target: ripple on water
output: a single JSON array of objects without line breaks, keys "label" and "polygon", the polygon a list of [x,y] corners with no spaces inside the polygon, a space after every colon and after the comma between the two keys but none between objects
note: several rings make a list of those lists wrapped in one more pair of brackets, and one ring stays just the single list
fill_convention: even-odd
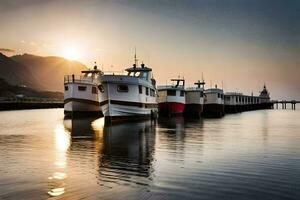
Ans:
[{"label": "ripple on water", "polygon": [[[63,120],[63,110],[57,109],[51,110],[1,112],[0,133],[0,199],[44,199],[48,198],[61,199],[180,199],[272,199],[300,199],[300,155],[300,124],[296,121],[300,116],[300,112],[270,111],[263,111],[247,112],[235,115],[228,115],[221,119],[209,119],[193,120],[181,118],[161,119],[156,122],[150,121],[104,125],[103,119],[86,118],[69,120]],[[22,117],[26,116],[25,122]]]}]

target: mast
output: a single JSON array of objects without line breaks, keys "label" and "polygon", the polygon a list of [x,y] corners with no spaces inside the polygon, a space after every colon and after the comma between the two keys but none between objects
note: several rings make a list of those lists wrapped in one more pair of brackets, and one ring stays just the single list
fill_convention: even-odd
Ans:
[{"label": "mast", "polygon": [[134,61],[134,67],[138,66],[138,60],[136,54],[136,46],[135,48]]}]

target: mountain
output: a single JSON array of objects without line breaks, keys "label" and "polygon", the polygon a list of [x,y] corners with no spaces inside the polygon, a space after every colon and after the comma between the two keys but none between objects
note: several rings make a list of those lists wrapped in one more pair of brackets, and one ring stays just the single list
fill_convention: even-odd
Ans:
[{"label": "mountain", "polygon": [[38,80],[32,73],[28,68],[28,67],[22,64],[17,62],[10,58],[0,53],[0,78],[2,78],[6,80],[9,84],[16,85],[25,85],[29,87],[41,88],[41,85]]},{"label": "mountain", "polygon": [[[76,61],[70,61],[60,57],[51,56],[49,57],[45,57],[27,54],[19,55],[10,57],[13,61],[18,63],[23,66],[26,66],[26,70],[34,77],[28,77],[29,79],[27,83],[29,82],[31,87],[36,89],[50,91],[63,91],[63,81],[65,75],[76,74],[80,74],[82,70],[87,70],[86,66]],[[16,71],[17,74],[22,74],[22,71]],[[1,76],[2,74],[1,70],[0,72]],[[28,79],[23,78],[26,80]]]}]

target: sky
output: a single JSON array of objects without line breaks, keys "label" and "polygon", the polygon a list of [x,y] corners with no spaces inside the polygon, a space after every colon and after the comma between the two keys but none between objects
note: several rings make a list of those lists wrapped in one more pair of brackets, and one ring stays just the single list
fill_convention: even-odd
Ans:
[{"label": "sky", "polygon": [[300,1],[296,0],[159,0],[85,0],[0,0],[0,51],[8,55],[28,53],[44,56],[61,56],[79,61],[91,67],[96,60],[104,71],[121,71],[133,63],[134,50],[136,47],[139,60],[153,69],[154,76],[159,84],[170,83],[170,78],[184,77],[189,86],[200,79],[203,72],[207,88],[216,84],[225,90],[257,95],[265,82],[273,99],[300,99]]}]

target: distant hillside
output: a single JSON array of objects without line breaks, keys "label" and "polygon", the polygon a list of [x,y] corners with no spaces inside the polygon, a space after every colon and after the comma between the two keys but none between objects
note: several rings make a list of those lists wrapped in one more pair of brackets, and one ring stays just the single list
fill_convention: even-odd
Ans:
[{"label": "distant hillside", "polygon": [[63,93],[59,92],[40,91],[37,91],[33,89],[25,87],[13,85],[8,84],[5,80],[0,78],[0,97],[14,98],[18,95],[23,95],[25,99],[26,98],[38,98],[57,99],[63,99]]},{"label": "distant hillside", "polygon": [[41,84],[39,82],[28,68],[28,67],[22,64],[17,62],[10,58],[0,53],[0,78],[2,78],[6,80],[9,84],[16,85],[27,85],[28,87],[41,88]]},{"label": "distant hillside", "polygon": [[[21,64],[26,67],[26,68],[30,73],[33,77],[32,82],[36,83],[36,79],[39,82],[33,88],[50,91],[63,91],[63,81],[64,75],[73,74],[80,74],[82,70],[86,70],[86,66],[76,61],[70,61],[60,57],[53,57],[55,56],[48,57],[44,57],[27,54],[19,55],[9,57],[14,61]],[[20,72],[15,72],[18,73]]]}]

